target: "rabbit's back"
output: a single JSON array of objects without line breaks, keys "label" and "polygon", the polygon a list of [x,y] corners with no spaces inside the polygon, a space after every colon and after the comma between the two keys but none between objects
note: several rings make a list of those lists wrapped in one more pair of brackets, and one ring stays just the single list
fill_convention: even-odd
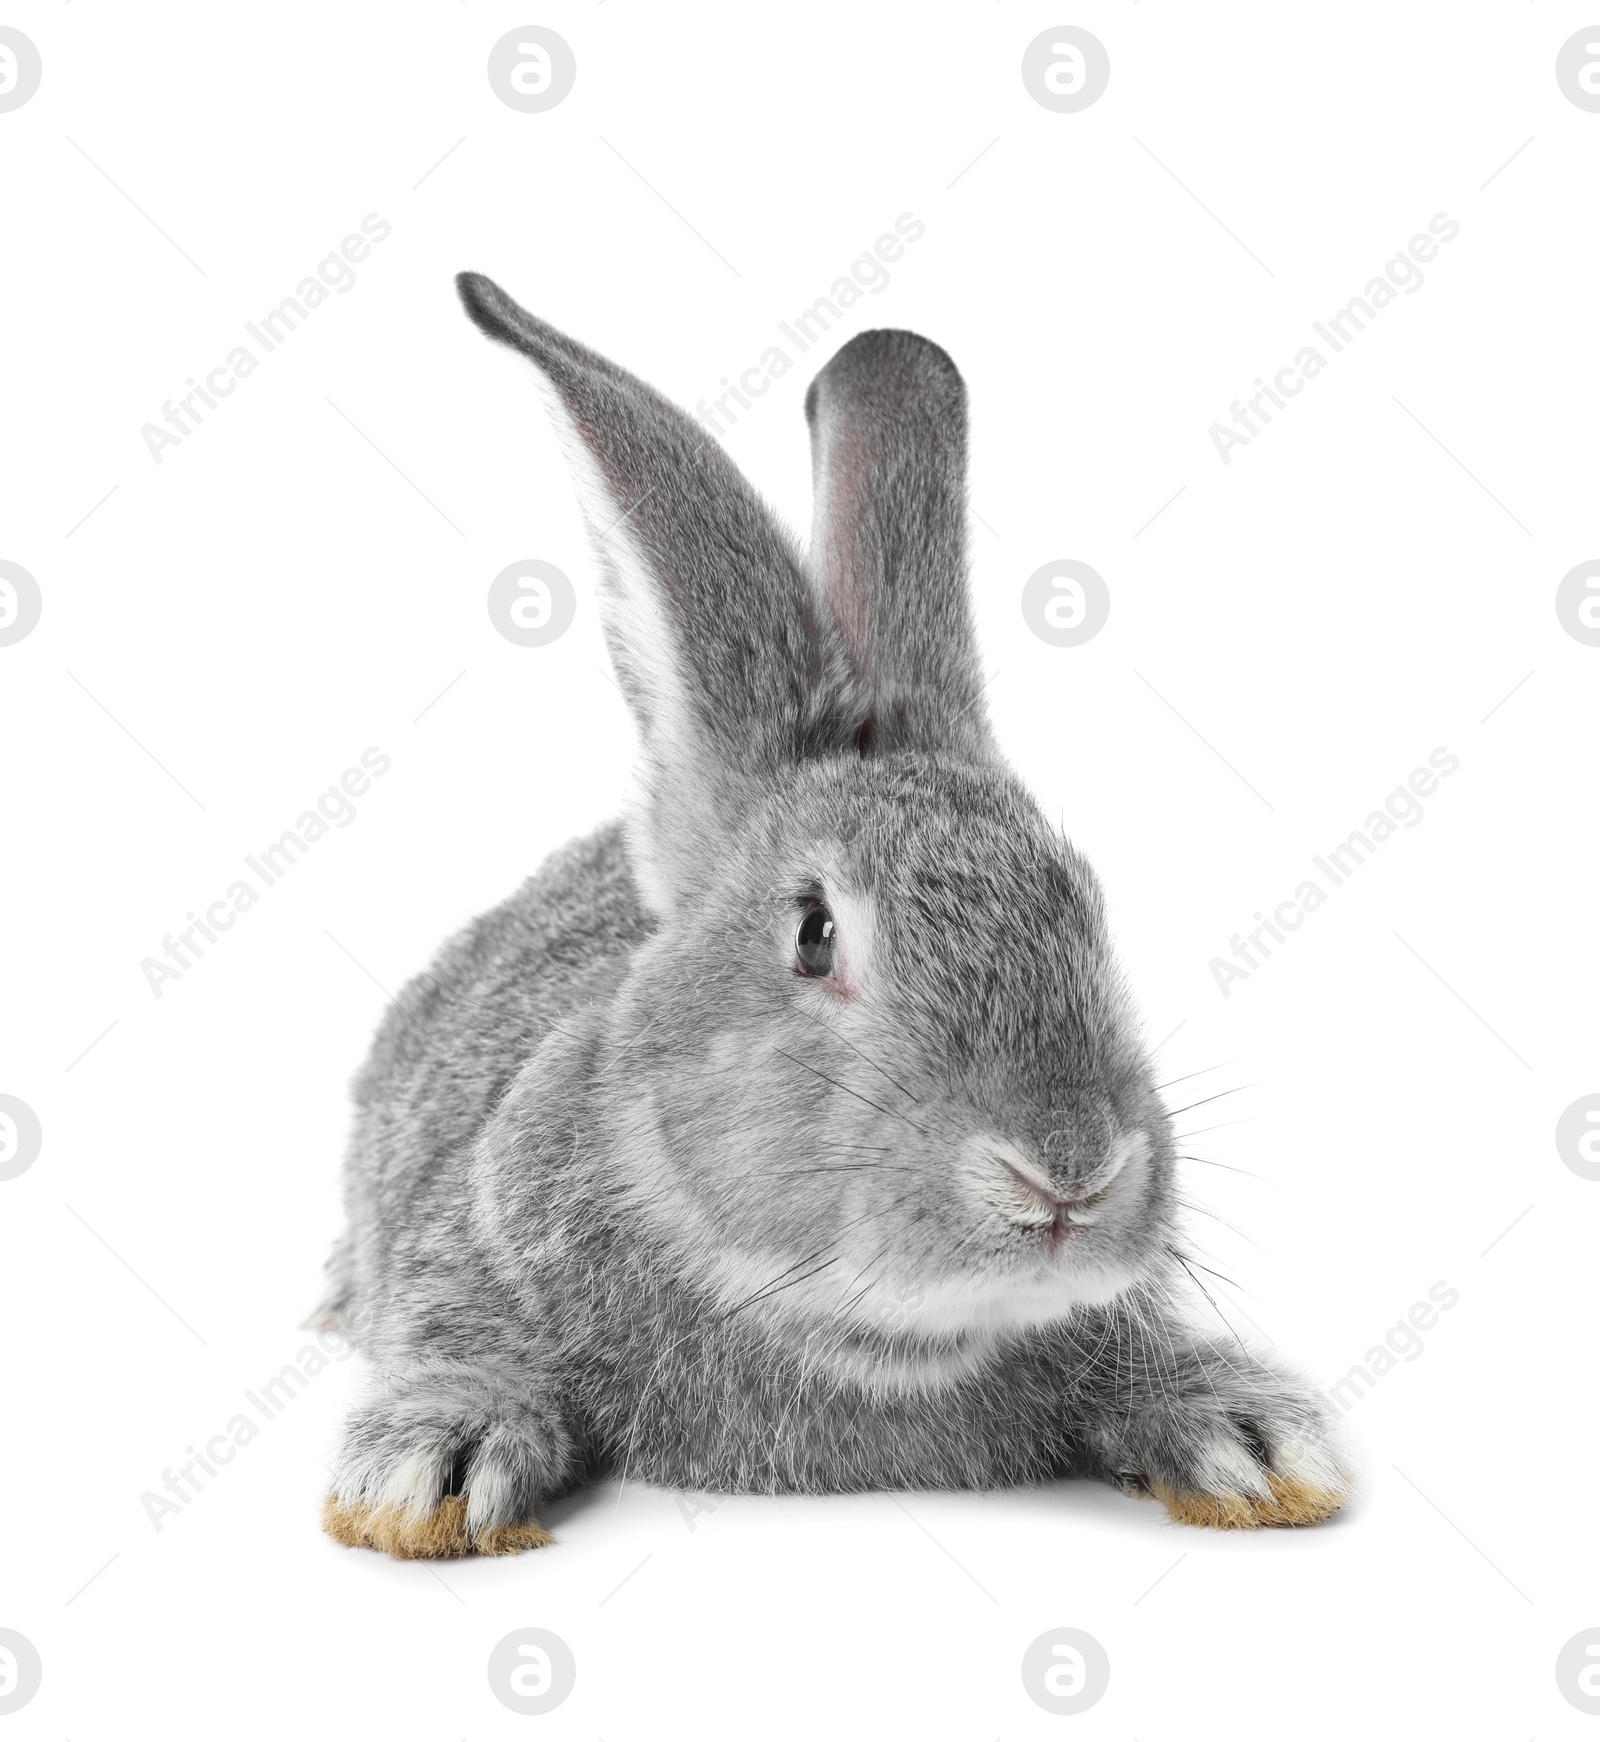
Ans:
[{"label": "rabbit's back", "polygon": [[474,1140],[518,1072],[548,1033],[618,984],[633,950],[653,929],[628,863],[621,824],[613,823],[558,850],[504,902],[464,927],[391,1003],[353,1088],[357,1119],[344,1173],[348,1231],[330,1262],[329,1311],[343,1315],[356,1294],[381,1291],[386,1254],[394,1252],[421,1203],[460,1172]]}]

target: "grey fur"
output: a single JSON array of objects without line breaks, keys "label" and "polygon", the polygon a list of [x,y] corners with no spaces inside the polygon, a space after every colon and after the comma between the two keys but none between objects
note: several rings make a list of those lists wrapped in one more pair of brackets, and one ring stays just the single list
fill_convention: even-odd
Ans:
[{"label": "grey fur", "polygon": [[[472,1526],[515,1522],[541,1501],[609,1472],[705,1491],[989,1487],[1081,1473],[1120,1483],[1263,1496],[1268,1471],[1332,1482],[1325,1405],[1299,1380],[1181,1316],[1171,1128],[1110,949],[1097,880],[1000,760],[989,734],[968,611],[964,546],[965,389],[945,353],[908,333],[864,333],[839,352],[808,397],[820,491],[810,572],[722,452],[664,398],[519,309],[487,280],[463,274],[460,293],[474,321],[536,363],[610,502],[597,534],[608,640],[642,734],[639,814],[559,851],[505,903],[460,934],[390,1008],[356,1088],[357,1124],[345,1174],[349,1229],[330,1262],[330,1315],[356,1326],[375,1375],[338,1455],[338,1497],[426,1507],[450,1489],[466,1492]],[[823,896],[840,920],[841,973],[821,981],[794,972],[794,930],[803,902]],[[629,600],[642,562],[658,615],[646,624]],[[1020,1187],[1003,1149],[1073,1214]]]}]

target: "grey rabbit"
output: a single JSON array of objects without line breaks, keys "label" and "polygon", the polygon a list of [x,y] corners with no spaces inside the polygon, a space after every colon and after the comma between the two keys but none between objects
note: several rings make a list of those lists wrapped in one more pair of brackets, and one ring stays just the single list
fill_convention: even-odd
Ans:
[{"label": "grey rabbit", "polygon": [[484,276],[461,274],[457,288],[473,322],[532,361],[569,456],[600,561],[604,636],[640,735],[639,799],[627,817],[561,849],[509,899],[455,937],[389,1009],[355,1089],[357,1120],[344,1176],[349,1228],[332,1256],[324,1322],[351,1328],[372,1367],[370,1388],[344,1428],[323,1523],[332,1537],[404,1557],[513,1552],[547,1542],[539,1505],[610,1474],[684,1490],[763,1493],[997,1487],[1085,1475],[1158,1500],[1181,1522],[1227,1527],[1310,1523],[1337,1511],[1349,1491],[1320,1393],[1232,1339],[1186,1322],[1186,1253],[1176,1222],[1173,1133],[1110,943],[1097,878],[1017,781],[990,736],[966,589],[966,388],[946,353],[909,331],[868,331],[847,342],[809,387],[815,522],[804,558],[719,446],[660,393],[525,312]]}]

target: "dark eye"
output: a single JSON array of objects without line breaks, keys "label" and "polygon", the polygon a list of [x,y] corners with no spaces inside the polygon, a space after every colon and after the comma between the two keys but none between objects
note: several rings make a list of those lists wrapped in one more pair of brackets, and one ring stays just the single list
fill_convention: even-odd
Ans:
[{"label": "dark eye", "polygon": [[819,904],[810,907],[799,921],[796,938],[796,955],[801,971],[809,975],[825,977],[834,974],[836,958],[836,930],[833,917],[826,907]]}]

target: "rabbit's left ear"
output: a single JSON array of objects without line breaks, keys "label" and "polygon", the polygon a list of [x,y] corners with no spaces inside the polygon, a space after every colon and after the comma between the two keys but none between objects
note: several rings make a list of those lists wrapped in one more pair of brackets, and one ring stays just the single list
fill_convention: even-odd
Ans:
[{"label": "rabbit's left ear", "polygon": [[456,282],[468,314],[484,332],[518,350],[535,364],[576,481],[600,560],[602,619],[617,675],[640,729],[643,802],[629,823],[634,862],[646,900],[663,913],[697,894],[734,842],[750,803],[770,795],[805,757],[849,751],[863,707],[828,624],[820,616],[792,545],[724,451],[684,413],[636,377],[529,314],[487,278],[466,272]]},{"label": "rabbit's left ear", "polygon": [[813,452],[814,520],[808,563],[810,578],[871,704],[858,741],[867,754],[913,749],[983,762],[997,755],[989,731],[969,606],[966,552],[966,395],[962,379],[945,351],[911,332],[875,329],[852,338],[815,379],[805,401]]}]

